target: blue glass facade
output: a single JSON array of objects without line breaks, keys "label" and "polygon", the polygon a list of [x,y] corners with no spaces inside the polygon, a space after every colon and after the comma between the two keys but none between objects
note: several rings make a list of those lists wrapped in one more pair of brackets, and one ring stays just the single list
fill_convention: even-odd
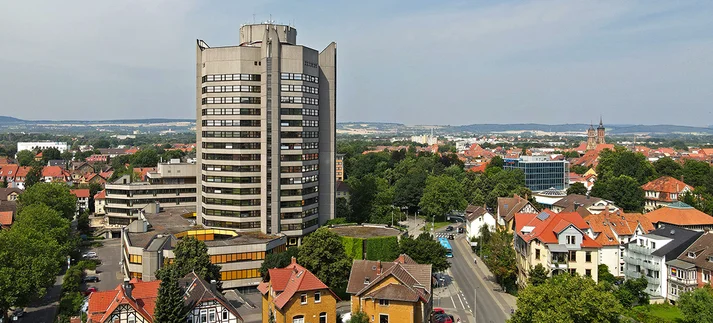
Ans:
[{"label": "blue glass facade", "polygon": [[525,175],[525,183],[528,188],[533,191],[542,191],[551,188],[562,190],[568,188],[569,182],[569,162],[562,160],[550,160],[544,156],[524,156],[517,159],[504,159],[504,169],[519,169],[523,171]]}]

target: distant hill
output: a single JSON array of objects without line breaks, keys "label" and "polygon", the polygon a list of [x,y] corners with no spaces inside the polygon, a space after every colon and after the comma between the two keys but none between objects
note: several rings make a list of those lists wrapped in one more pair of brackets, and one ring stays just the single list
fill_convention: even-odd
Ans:
[{"label": "distant hill", "polygon": [[127,119],[105,120],[26,120],[5,116],[0,116],[0,125],[11,124],[64,124],[68,123],[77,124],[129,124],[142,123],[149,124],[164,123],[187,122],[195,122],[195,119],[178,119],[160,118],[138,119]]},{"label": "distant hill", "polygon": [[0,124],[12,124],[23,123],[26,121],[12,117],[6,116],[0,116]]}]

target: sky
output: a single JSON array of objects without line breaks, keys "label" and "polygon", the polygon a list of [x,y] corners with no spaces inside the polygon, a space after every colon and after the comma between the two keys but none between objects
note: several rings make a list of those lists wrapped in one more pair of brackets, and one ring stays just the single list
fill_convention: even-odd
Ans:
[{"label": "sky", "polygon": [[240,24],[272,20],[297,27],[297,43],[320,50],[333,41],[338,44],[337,115],[338,122],[395,122],[408,124],[539,123],[551,124],[596,122],[602,116],[605,124],[671,124],[700,126],[713,125],[713,1],[582,1],[560,0],[526,1],[434,1],[430,0],[294,1],[123,0],[119,1],[74,0],[7,1],[0,14],[0,114],[24,119],[95,120],[126,118],[195,118],[195,39],[202,39],[212,47],[238,45]]}]

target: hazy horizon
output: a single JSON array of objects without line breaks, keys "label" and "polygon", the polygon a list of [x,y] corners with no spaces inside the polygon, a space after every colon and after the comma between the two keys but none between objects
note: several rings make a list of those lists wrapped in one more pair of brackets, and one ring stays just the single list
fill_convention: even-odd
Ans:
[{"label": "hazy horizon", "polygon": [[195,40],[202,39],[212,46],[238,45],[240,24],[269,20],[297,27],[297,42],[320,51],[334,40],[338,49],[337,122],[388,122],[418,125],[518,124],[596,124],[602,115],[605,124],[708,126],[712,124],[713,80],[713,2],[628,1],[624,2],[522,1],[477,2],[463,1],[338,2],[306,1],[295,2],[274,0],[248,3],[188,0],[100,2],[87,0],[61,2],[57,1],[8,2],[0,16],[0,36],[10,48],[0,53],[0,114],[31,120],[88,120],[164,118],[195,119]]}]

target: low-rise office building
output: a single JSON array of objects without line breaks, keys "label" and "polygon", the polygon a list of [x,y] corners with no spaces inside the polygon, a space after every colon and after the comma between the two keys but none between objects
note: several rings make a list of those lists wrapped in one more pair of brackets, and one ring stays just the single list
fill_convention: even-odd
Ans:
[{"label": "low-rise office building", "polygon": [[254,232],[241,233],[228,229],[206,229],[196,223],[193,207],[164,208],[162,212],[155,214],[140,212],[139,218],[121,230],[122,269],[125,276],[149,281],[157,279],[155,275],[156,271],[174,259],[173,249],[180,239],[190,236],[202,241],[207,245],[211,261],[221,267],[222,288],[256,287],[262,280],[258,270],[267,254],[285,251],[285,237]]},{"label": "low-rise office building", "polygon": [[139,212],[147,208],[156,210],[145,210],[149,213],[154,213],[164,207],[170,207],[179,206],[189,208],[196,208],[196,183],[197,169],[194,163],[160,163],[156,170],[147,172],[145,181],[133,182],[130,175],[126,175],[111,183],[106,183],[105,227],[118,230],[138,218]]},{"label": "low-rise office building", "polygon": [[531,191],[543,191],[552,188],[562,190],[569,188],[569,173],[570,165],[568,161],[564,160],[551,160],[546,156],[521,156],[518,158],[505,158],[503,169],[508,170],[521,169],[525,175],[525,184]]}]

